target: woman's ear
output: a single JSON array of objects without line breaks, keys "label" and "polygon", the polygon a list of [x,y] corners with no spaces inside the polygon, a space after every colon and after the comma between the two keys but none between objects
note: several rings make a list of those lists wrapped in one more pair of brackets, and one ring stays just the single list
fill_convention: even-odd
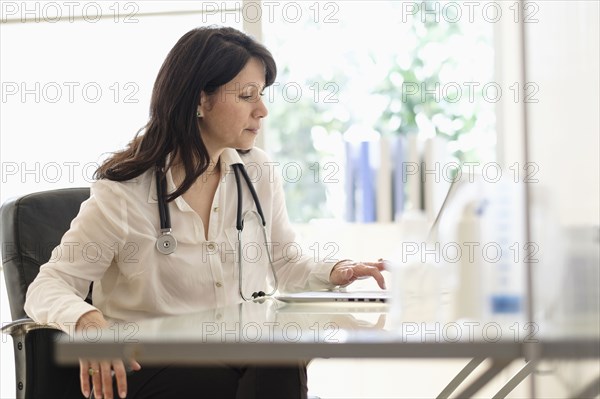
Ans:
[{"label": "woman's ear", "polygon": [[204,116],[205,112],[209,107],[209,100],[208,96],[203,90],[200,97],[200,101],[197,107],[197,114],[196,114],[198,118],[202,118]]}]

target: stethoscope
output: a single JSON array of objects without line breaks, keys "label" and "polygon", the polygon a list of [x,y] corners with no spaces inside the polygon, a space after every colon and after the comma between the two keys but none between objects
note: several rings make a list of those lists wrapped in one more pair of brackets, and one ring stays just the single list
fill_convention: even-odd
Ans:
[{"label": "stethoscope", "polygon": [[[271,256],[267,243],[266,221],[262,209],[258,196],[243,164],[242,163],[232,164],[235,177],[237,193],[236,227],[238,234],[238,255],[239,293],[242,299],[246,301],[266,296],[273,296],[277,289],[278,283]],[[245,213],[258,213],[261,222],[264,241],[274,283],[273,289],[268,293],[261,291],[254,292],[249,298],[245,296],[242,289],[243,284],[242,269],[242,239],[241,235],[244,227],[244,215],[242,215],[242,195],[240,174],[244,179],[253,199],[257,211],[248,211]],[[168,255],[174,253],[177,247],[177,241],[172,232],[170,213],[166,199],[166,174],[161,168],[157,168],[156,175],[156,185],[158,205],[160,221],[160,234],[156,242],[156,248],[161,254]]]}]

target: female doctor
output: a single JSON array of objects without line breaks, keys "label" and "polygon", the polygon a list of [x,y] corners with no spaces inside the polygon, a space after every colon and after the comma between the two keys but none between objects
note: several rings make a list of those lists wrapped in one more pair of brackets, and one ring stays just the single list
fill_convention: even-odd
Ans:
[{"label": "female doctor", "polygon": [[[348,284],[361,277],[373,276],[384,289],[383,263],[342,261],[336,264],[317,262],[308,255],[290,256],[289,249],[296,239],[288,220],[281,181],[271,173],[269,158],[253,145],[268,112],[261,97],[265,88],[275,82],[276,66],[271,54],[264,46],[234,28],[204,27],[192,30],[180,38],[166,58],[159,72],[153,89],[149,120],[142,135],[136,135],[127,148],[112,155],[96,171],[97,181],[91,185],[91,197],[84,203],[60,244],[79,249],[92,242],[99,253],[91,259],[82,251],[73,250],[70,257],[45,264],[28,290],[25,311],[38,323],[56,323],[66,331],[81,330],[89,325],[106,326],[113,319],[130,321],[157,316],[182,314],[233,304],[278,291],[289,292],[322,289]],[[306,397],[306,370],[304,364],[297,367],[235,367],[221,364],[202,368],[164,367],[143,367],[132,359],[130,366],[133,372],[127,374],[123,360],[103,361],[80,359],[79,388],[86,398],[93,390],[95,397],[181,397],[192,396],[221,397]],[[242,236],[245,242],[269,243],[266,263],[252,262],[240,255]],[[253,379],[247,392],[238,392],[246,375],[252,373]],[[84,301],[93,280],[92,306]]]}]

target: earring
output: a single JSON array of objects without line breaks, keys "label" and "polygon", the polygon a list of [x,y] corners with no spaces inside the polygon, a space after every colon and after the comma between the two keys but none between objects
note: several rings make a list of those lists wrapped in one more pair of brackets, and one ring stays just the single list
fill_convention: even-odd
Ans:
[{"label": "earring", "polygon": [[199,109],[196,114],[197,117],[199,118],[203,117],[202,113]]}]

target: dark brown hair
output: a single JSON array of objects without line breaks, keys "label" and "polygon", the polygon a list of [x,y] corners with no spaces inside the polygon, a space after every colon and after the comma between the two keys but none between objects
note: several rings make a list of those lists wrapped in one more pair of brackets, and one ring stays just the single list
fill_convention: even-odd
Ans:
[{"label": "dark brown hair", "polygon": [[153,88],[150,109],[150,116],[143,135],[136,134],[125,150],[113,153],[95,172],[95,178],[117,181],[125,181],[137,177],[149,169],[164,165],[168,154],[174,159],[178,156],[184,165],[185,179],[175,191],[167,197],[167,201],[171,201],[186,192],[200,175],[208,168],[210,160],[207,150],[201,138],[196,112],[202,91],[209,95],[214,93],[219,87],[233,79],[245,66],[250,59],[254,57],[262,61],[265,67],[265,83],[268,87],[274,82],[276,75],[276,64],[271,54],[264,46],[245,34],[233,28],[212,26],[193,29],[182,36],[168,54],[160,69]]}]

